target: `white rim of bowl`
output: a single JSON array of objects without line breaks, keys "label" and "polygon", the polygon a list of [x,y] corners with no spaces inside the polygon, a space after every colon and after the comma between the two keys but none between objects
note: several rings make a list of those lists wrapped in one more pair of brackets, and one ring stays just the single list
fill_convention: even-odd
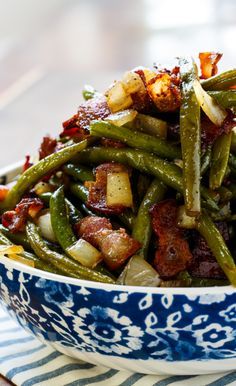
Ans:
[{"label": "white rim of bowl", "polygon": [[[170,287],[166,288],[160,287],[152,287],[130,286],[114,284],[110,284],[80,279],[73,278],[44,271],[31,267],[10,259],[6,257],[0,257],[0,263],[3,263],[6,268],[16,269],[21,272],[27,273],[31,275],[46,279],[63,283],[70,284],[81,287],[81,286],[93,288],[98,289],[102,289],[108,291],[116,291],[133,293],[136,292],[142,293],[163,294],[167,294],[174,295],[174,294],[190,296],[198,296],[204,294],[230,294],[235,292],[236,288],[231,285],[225,286],[203,287]],[[0,169],[0,176],[16,171],[22,166],[23,162],[20,161],[13,164]]]}]

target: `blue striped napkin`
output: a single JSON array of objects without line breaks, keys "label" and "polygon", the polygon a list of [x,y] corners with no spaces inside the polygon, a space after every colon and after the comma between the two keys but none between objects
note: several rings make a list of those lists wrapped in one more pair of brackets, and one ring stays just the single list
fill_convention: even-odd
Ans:
[{"label": "blue striped napkin", "polygon": [[0,306],[0,373],[10,380],[18,386],[30,386],[34,385],[47,386],[83,386],[87,385],[108,386],[165,386],[169,385],[176,386],[210,386],[236,385],[236,372],[224,373],[214,375],[194,376],[168,376],[146,375],[110,369],[100,366],[96,366],[82,361],[76,360],[61,354],[52,348],[46,346],[23,330],[18,324],[9,317]]}]

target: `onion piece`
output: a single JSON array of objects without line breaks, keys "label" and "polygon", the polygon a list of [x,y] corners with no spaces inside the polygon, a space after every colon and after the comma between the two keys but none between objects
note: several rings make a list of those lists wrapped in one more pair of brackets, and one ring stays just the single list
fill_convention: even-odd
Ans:
[{"label": "onion piece", "polygon": [[193,84],[193,87],[199,104],[205,113],[212,122],[217,126],[221,126],[223,123],[227,115],[227,113],[224,108],[221,107],[215,100],[215,99],[210,96],[202,87],[199,81],[195,80]]},{"label": "onion piece", "polygon": [[118,284],[138,286],[154,287],[158,287],[161,282],[158,272],[146,261],[141,257],[135,254],[130,260],[126,267],[118,279]]},{"label": "onion piece", "polygon": [[106,202],[108,207],[113,207],[111,206],[119,205],[127,207],[132,207],[133,205],[133,199],[131,187],[128,173],[126,172],[118,172],[114,173],[109,173],[107,176],[107,183]]},{"label": "onion piece", "polygon": [[23,264],[34,268],[35,266],[35,265],[34,261],[28,259],[22,256],[20,256],[16,254],[12,254],[8,256],[10,259],[18,262]]},{"label": "onion piece", "polygon": [[184,205],[179,207],[177,215],[177,223],[178,227],[182,228],[191,229],[195,229],[197,224],[197,220],[196,217],[191,217],[187,215],[185,206]]},{"label": "onion piece", "polygon": [[49,211],[43,213],[37,220],[37,224],[39,227],[41,231],[43,237],[50,241],[54,242],[57,241],[51,224],[51,216]]},{"label": "onion piece", "polygon": [[112,113],[113,113],[129,108],[133,103],[131,96],[127,92],[122,82],[120,81],[114,83],[107,93],[107,103]]},{"label": "onion piece", "polygon": [[102,259],[102,255],[100,251],[99,251],[87,241],[81,238],[73,244],[73,245],[66,249],[66,251],[71,257],[79,262],[84,266],[91,268],[94,268]]},{"label": "onion piece", "polygon": [[4,255],[6,254],[8,255],[22,253],[24,252],[24,250],[22,246],[14,245],[0,245],[0,255]]},{"label": "onion piece", "polygon": [[116,113],[109,115],[105,120],[112,123],[117,126],[122,126],[128,123],[133,121],[136,117],[137,115],[137,111],[130,109],[125,109],[127,110],[120,111]]}]

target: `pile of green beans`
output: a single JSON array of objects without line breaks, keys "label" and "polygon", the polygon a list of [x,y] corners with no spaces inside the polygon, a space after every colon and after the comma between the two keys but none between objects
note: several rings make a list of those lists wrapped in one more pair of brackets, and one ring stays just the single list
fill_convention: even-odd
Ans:
[{"label": "pile of green beans", "polygon": [[[110,273],[103,262],[92,269],[82,265],[68,254],[70,247],[78,241],[76,227],[80,220],[87,216],[106,216],[106,214],[95,211],[87,203],[89,196],[89,184],[96,179],[94,169],[99,165],[112,162],[119,163],[127,166],[131,172],[130,180],[133,196],[133,208],[126,208],[121,214],[108,217],[115,229],[124,228],[128,234],[140,243],[140,248],[136,254],[152,266],[155,254],[152,241],[154,237],[151,221],[150,210],[154,204],[169,198],[176,199],[177,203],[184,208],[186,216],[193,219],[188,222],[194,224],[193,234],[197,232],[204,238],[208,246],[225,275],[224,279],[217,279],[190,276],[187,268],[177,276],[167,280],[161,280],[160,287],[191,286],[236,285],[235,243],[232,237],[230,243],[226,243],[217,227],[216,221],[226,221],[231,235],[235,234],[236,204],[236,130],[224,132],[211,144],[202,145],[201,109],[193,86],[199,79],[194,61],[187,58],[179,58],[181,106],[174,115],[162,114],[157,110],[152,116],[143,113],[136,115],[135,121],[119,126],[109,119],[92,120],[89,129],[89,138],[76,143],[72,138],[57,139],[61,149],[36,163],[20,175],[4,200],[0,202],[1,214],[14,209],[21,199],[29,195],[38,196],[44,204],[43,210],[50,213],[51,226],[55,237],[55,241],[48,241],[38,225],[37,219],[27,218],[25,229],[15,233],[0,224],[0,245],[20,245],[24,247],[23,257],[34,263],[35,268],[78,279],[89,280],[111,284],[120,283],[121,270]],[[236,84],[236,70],[231,70],[201,81],[201,85],[219,106],[232,114],[236,107],[236,91],[230,88]],[[34,188],[37,183],[49,175],[50,189],[37,194]],[[88,85],[83,92],[84,99],[89,102],[92,98],[100,98],[101,94]],[[174,141],[168,131],[174,119],[179,125],[179,139]],[[103,138],[122,143],[121,147],[101,145]]]}]

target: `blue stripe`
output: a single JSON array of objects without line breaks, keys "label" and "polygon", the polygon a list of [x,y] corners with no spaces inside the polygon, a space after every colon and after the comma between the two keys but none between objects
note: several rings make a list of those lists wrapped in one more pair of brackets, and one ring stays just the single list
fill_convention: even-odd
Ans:
[{"label": "blue stripe", "polygon": [[20,327],[15,327],[13,328],[12,328],[4,330],[0,330],[0,334],[4,334],[13,333],[19,331],[19,332],[22,331],[20,332],[25,331]]},{"label": "blue stripe", "polygon": [[77,380],[63,386],[85,386],[94,382],[100,382],[106,380],[110,378],[119,372],[118,370],[114,370],[112,369],[108,371],[107,372],[93,377],[81,379],[82,380]]},{"label": "blue stripe", "polygon": [[119,385],[120,386],[131,386],[137,381],[146,375],[143,374],[138,373],[131,375],[131,376],[124,381],[124,382]]},{"label": "blue stripe", "polygon": [[166,386],[172,383],[176,382],[180,382],[180,381],[189,379],[194,378],[197,376],[195,375],[193,376],[172,376],[160,381],[159,381],[152,385],[155,386]]},{"label": "blue stripe", "polygon": [[21,366],[14,368],[11,370],[6,374],[6,378],[12,379],[14,376],[25,371],[39,367],[44,365],[60,356],[62,356],[63,355],[58,352],[54,352],[41,359],[31,363],[27,365]]},{"label": "blue stripe", "polygon": [[30,355],[39,351],[46,346],[42,344],[40,346],[29,350],[13,354],[8,355],[1,358],[0,360],[0,364],[1,364],[9,360],[15,359],[19,357],[24,357]]},{"label": "blue stripe", "polygon": [[30,336],[30,337],[15,339],[5,341],[1,343],[0,344],[0,348],[6,347],[7,346],[14,345],[20,343],[26,343],[32,341],[33,341],[36,339],[34,338]]},{"label": "blue stripe", "polygon": [[212,382],[212,383],[207,384],[206,386],[220,386],[229,385],[227,384],[231,383],[236,380],[236,373],[234,370],[234,372],[222,377],[217,380]]},{"label": "blue stripe", "polygon": [[88,363],[77,364],[79,363],[72,363],[74,364],[69,364],[59,368],[59,369],[48,372],[38,376],[36,376],[24,382],[23,382],[21,386],[31,386],[44,381],[48,380],[75,370],[83,370],[87,369],[88,370],[96,366],[93,365]]}]

